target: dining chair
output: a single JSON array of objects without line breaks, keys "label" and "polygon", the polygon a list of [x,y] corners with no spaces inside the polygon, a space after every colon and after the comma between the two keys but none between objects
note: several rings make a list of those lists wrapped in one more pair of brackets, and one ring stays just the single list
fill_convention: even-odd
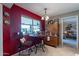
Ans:
[{"label": "dining chair", "polygon": [[23,33],[20,33],[19,37],[20,35],[19,40],[19,55],[24,55],[20,53],[21,50],[23,54],[23,50],[27,49],[25,50],[28,51],[28,54],[25,55],[30,55],[32,51],[31,45],[32,47],[32,41],[31,41],[29,36],[28,35],[24,36],[22,34]]}]

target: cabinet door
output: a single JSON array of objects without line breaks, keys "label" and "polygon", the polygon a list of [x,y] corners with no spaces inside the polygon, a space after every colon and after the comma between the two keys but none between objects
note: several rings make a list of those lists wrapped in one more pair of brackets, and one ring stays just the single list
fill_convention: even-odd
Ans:
[{"label": "cabinet door", "polygon": [[59,31],[58,22],[56,22],[52,24],[48,24],[47,30],[50,32],[54,33],[58,33]]}]

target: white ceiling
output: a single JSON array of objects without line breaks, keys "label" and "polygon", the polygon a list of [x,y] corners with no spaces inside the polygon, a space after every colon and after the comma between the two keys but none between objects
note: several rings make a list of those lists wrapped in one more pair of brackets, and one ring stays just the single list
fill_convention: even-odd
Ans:
[{"label": "white ceiling", "polygon": [[[79,3],[18,3],[20,4],[16,3],[16,5],[17,5],[32,12],[36,14],[41,16],[44,15],[44,8],[47,8],[48,9],[47,12],[48,15],[51,16],[57,15],[70,12],[74,11],[79,10]],[[5,5],[10,8],[12,5],[13,4],[8,4],[10,3],[6,4]]]}]

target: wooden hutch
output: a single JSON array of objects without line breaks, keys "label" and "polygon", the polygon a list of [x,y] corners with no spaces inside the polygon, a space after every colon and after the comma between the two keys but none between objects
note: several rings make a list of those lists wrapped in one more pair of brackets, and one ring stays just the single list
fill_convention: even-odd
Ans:
[{"label": "wooden hutch", "polygon": [[51,37],[49,39],[51,40],[49,40],[47,39],[49,38],[45,39],[44,43],[47,45],[57,47],[59,44],[59,21],[57,20],[49,20],[46,25],[47,34],[46,32],[47,37]]}]

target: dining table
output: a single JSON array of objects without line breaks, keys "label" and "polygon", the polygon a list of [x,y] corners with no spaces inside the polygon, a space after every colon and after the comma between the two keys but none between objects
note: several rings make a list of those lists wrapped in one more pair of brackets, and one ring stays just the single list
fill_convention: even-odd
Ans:
[{"label": "dining table", "polygon": [[37,52],[39,44],[40,46],[41,44],[41,47],[43,51],[44,52],[45,52],[44,49],[44,38],[46,37],[42,36],[38,36],[32,35],[34,36],[30,36],[32,41],[32,43],[35,48],[35,55]]}]

